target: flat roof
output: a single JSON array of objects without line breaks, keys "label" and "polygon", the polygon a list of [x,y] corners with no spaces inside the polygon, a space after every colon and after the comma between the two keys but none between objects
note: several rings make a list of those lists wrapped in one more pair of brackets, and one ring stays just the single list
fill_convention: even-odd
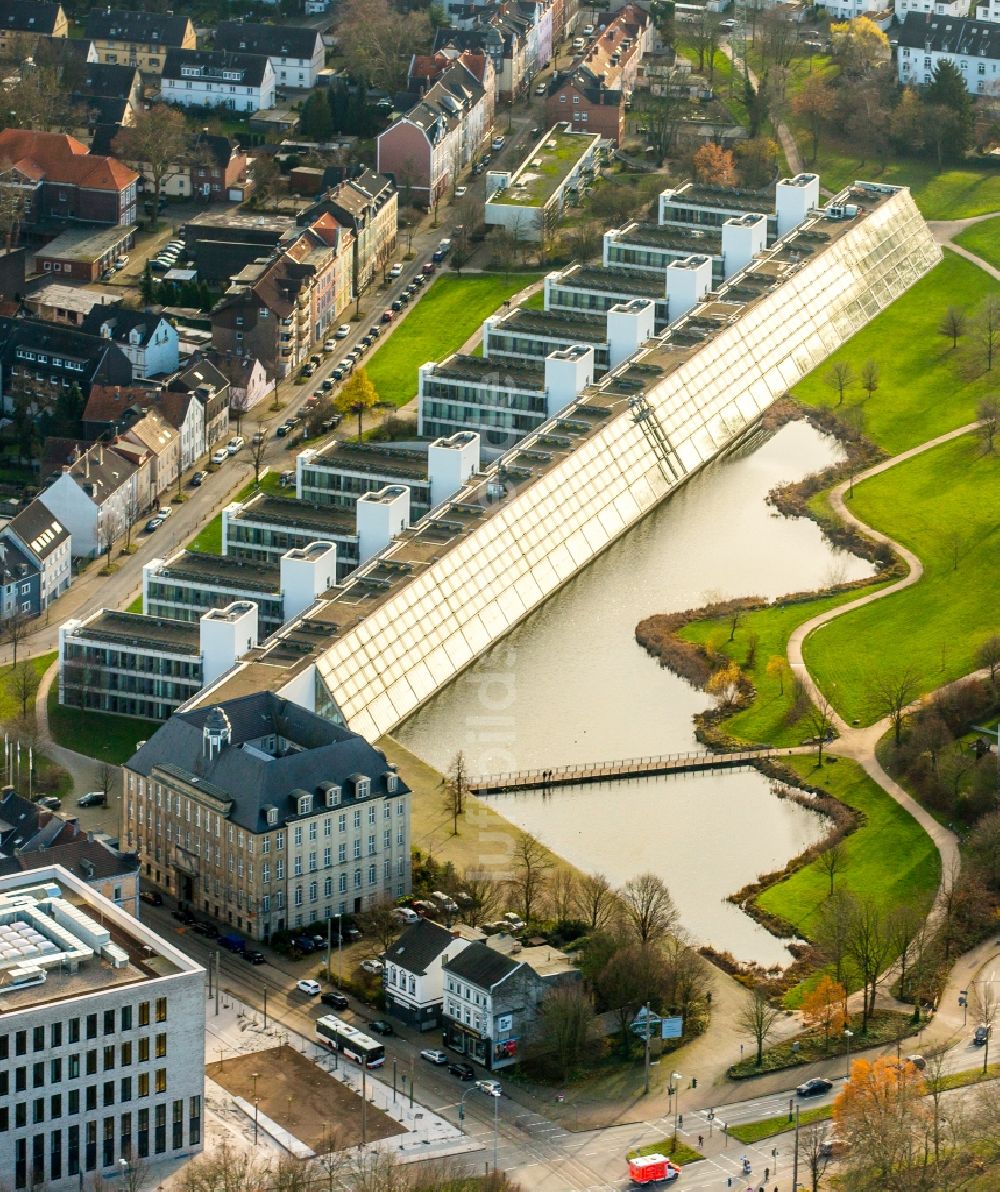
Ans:
[{"label": "flat roof", "polygon": [[404,476],[429,484],[426,454],[421,451],[384,449],[374,445],[359,444],[335,440],[316,454],[311,461],[315,464],[332,468],[341,468],[348,471],[391,476]]},{"label": "flat roof", "polygon": [[86,315],[96,305],[117,304],[121,300],[119,295],[113,295],[105,292],[84,287],[55,284],[48,284],[27,295],[26,302],[76,311]]},{"label": "flat roof", "polygon": [[607,318],[605,314],[591,314],[558,310],[547,311],[521,307],[515,307],[507,314],[500,317],[494,324],[494,331],[530,335],[550,336],[556,339],[578,340],[590,343],[607,343]]},{"label": "flat roof", "polygon": [[[302,668],[312,665],[337,636],[351,630],[397,592],[402,585],[434,563],[482,523],[507,507],[506,496],[512,484],[518,493],[558,465],[611,420],[626,415],[636,394],[660,381],[698,353],[704,341],[720,331],[725,324],[715,321],[697,343],[684,335],[687,327],[697,325],[700,305],[640,349],[636,355],[585,390],[570,406],[529,434],[452,498],[397,536],[385,551],[350,575],[331,598],[322,600],[247,656],[242,663],[192,699],[193,706],[214,703],[256,691],[282,689]],[[767,250],[747,270],[720,284],[709,301],[745,311],[799,268],[802,262],[785,264],[781,276],[775,277],[767,267],[771,257],[781,258],[781,246]],[[855,202],[865,214],[902,188],[876,184],[857,184],[842,191],[832,202]],[[833,222],[814,214],[797,230],[797,237],[820,231],[830,244],[858,225],[857,219]]]},{"label": "flat roof", "polygon": [[322,532],[319,536],[336,535],[340,537],[356,535],[356,518],[353,513],[334,506],[323,506],[292,498],[286,499],[264,493],[259,494],[243,504],[235,520],[271,523],[309,530],[314,529]]},{"label": "flat roof", "polygon": [[722,229],[707,228],[703,231],[684,228],[678,225],[666,224],[662,225],[650,222],[635,222],[621,229],[612,242],[677,250],[691,253],[698,252],[714,255],[721,254]]},{"label": "flat roof", "polygon": [[641,296],[666,300],[666,280],[662,273],[650,273],[642,270],[607,268],[599,266],[573,265],[561,273],[555,283],[560,286],[598,291],[626,296]]},{"label": "flat roof", "polygon": [[198,624],[108,609],[101,609],[76,627],[72,636],[77,639],[118,645],[138,650],[151,649],[197,656],[201,654],[200,641],[200,628]]},{"label": "flat roof", "polygon": [[[54,864],[0,877],[0,1023],[7,1014],[167,976],[202,972],[199,965],[65,868]],[[39,968],[46,974],[44,982],[19,986],[12,971]]]},{"label": "flat roof", "polygon": [[294,217],[275,214],[258,214],[233,210],[218,211],[202,213],[186,221],[185,228],[218,227],[258,228],[262,230],[270,230],[282,232],[296,226]]},{"label": "flat roof", "polygon": [[136,231],[138,225],[130,224],[98,229],[81,229],[64,232],[44,246],[35,250],[35,257],[56,257],[93,262],[119,246]]},{"label": "flat roof", "polygon": [[197,582],[216,582],[223,585],[241,588],[252,588],[257,591],[280,594],[280,566],[233,556],[221,556],[194,551],[187,551],[168,560],[153,574],[154,578],[173,579],[187,579]]},{"label": "flat roof", "polygon": [[676,188],[665,188],[673,192],[670,199],[693,205],[737,211],[743,213],[759,213],[774,218],[774,192],[773,187],[763,190],[757,190],[733,187],[714,187],[709,185],[687,182]]},{"label": "flat roof", "polygon": [[488,202],[508,205],[531,206],[543,206],[565,181],[583,158],[600,139],[599,134],[569,131],[565,125],[556,125],[532,148],[510,177],[506,187],[488,198]]},{"label": "flat roof", "polygon": [[544,366],[535,365],[526,360],[522,363],[513,363],[506,359],[499,361],[481,357],[455,354],[436,366],[432,375],[437,378],[449,378],[479,382],[493,382],[496,387],[510,387],[512,383],[533,391],[543,391],[545,386]]}]

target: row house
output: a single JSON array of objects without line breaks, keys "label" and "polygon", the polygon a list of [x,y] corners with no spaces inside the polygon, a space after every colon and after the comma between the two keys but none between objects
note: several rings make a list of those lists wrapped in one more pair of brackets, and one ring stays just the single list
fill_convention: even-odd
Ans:
[{"label": "row house", "polygon": [[323,215],[312,224],[286,249],[286,254],[300,265],[309,267],[314,271],[310,292],[312,328],[311,335],[313,343],[322,340],[338,322],[340,314],[350,303],[352,295],[352,237],[349,230],[337,224],[331,216]]},{"label": "row house", "polygon": [[302,218],[302,222],[314,225],[321,215],[329,215],[351,234],[352,296],[356,296],[368,287],[378,272],[388,268],[396,248],[398,233],[398,191],[392,180],[384,174],[365,169],[356,177],[341,182],[310,207]]},{"label": "row house", "polygon": [[43,504],[71,534],[73,558],[93,558],[99,555],[148,509],[150,502],[149,471],[101,442],[78,454],[74,462],[64,466],[60,475],[39,496]]},{"label": "row house", "polygon": [[249,413],[274,392],[275,382],[268,374],[261,360],[252,355],[232,352],[218,352],[213,350],[207,353],[208,360],[228,380],[230,387],[230,404],[231,418],[237,421]]},{"label": "row house", "polygon": [[318,73],[325,67],[325,53],[321,35],[316,29],[306,26],[277,25],[238,21],[223,21],[215,28],[214,49],[234,54],[248,54],[268,57],[274,73],[276,86],[280,88],[311,89],[316,86]]},{"label": "row house", "polygon": [[42,0],[0,0],[0,55],[5,59],[23,61],[34,52],[40,38],[68,39],[68,19],[61,3],[49,3]]},{"label": "row house", "polygon": [[[969,0],[895,0],[894,11],[897,22],[902,23],[910,12],[953,17],[965,17],[969,15]],[[996,16],[989,16],[989,5],[977,5],[975,11],[976,20],[1000,20],[1000,1],[990,0],[997,14]]]},{"label": "row house", "polygon": [[496,90],[496,76],[493,58],[483,50],[459,49],[453,46],[447,46],[428,55],[413,55],[408,71],[408,91],[412,94],[423,95],[456,63],[464,67],[477,81],[484,91],[483,128],[478,139],[483,139],[493,127]]},{"label": "row house", "polygon": [[160,13],[106,9],[93,10],[86,19],[85,35],[93,42],[100,62],[133,65],[145,74],[158,75],[162,73],[170,48],[194,50],[197,44],[195,30],[189,17],[168,12]]},{"label": "row house", "polygon": [[113,341],[130,361],[132,368],[132,379],[139,380],[166,375],[176,371],[179,364],[179,339],[177,329],[162,314],[128,309],[122,306],[115,307],[95,306],[82,322],[81,331]]},{"label": "row house", "polygon": [[904,85],[921,85],[931,82],[934,70],[941,61],[949,61],[959,72],[970,95],[994,94],[1000,81],[1000,24],[978,20],[953,19],[910,12],[897,32],[897,65],[899,82]]},{"label": "row house", "polygon": [[167,391],[145,387],[94,385],[91,390],[82,418],[83,434],[94,441],[102,436],[111,438],[122,435],[152,408],[177,432],[179,440],[179,466],[181,471],[187,471],[206,453],[205,430],[205,407],[193,393]]},{"label": "row house", "polygon": [[384,755],[355,733],[274,694],[261,692],[213,706],[194,706],[176,714],[143,744],[124,767],[122,842],[137,853],[147,879],[200,912],[257,940],[268,940],[274,932],[327,922],[335,915],[352,914],[406,894],[410,888],[410,789]]},{"label": "row house", "polygon": [[[210,361],[198,357],[166,382],[167,394],[191,395],[202,408],[203,441],[202,452],[209,452],[230,433],[230,415],[231,393],[229,381]],[[175,426],[177,420],[171,419]]]},{"label": "row house", "polygon": [[396,942],[387,949],[384,957],[383,988],[386,1011],[415,1029],[426,1032],[441,1027],[444,995],[443,966],[474,942],[484,940],[484,933],[460,924],[449,929],[428,919],[422,919],[406,929]]},{"label": "row house", "polygon": [[38,616],[71,585],[72,573],[71,534],[40,500],[35,499],[0,529],[0,566],[2,570],[2,589],[0,593],[0,619],[6,620],[15,615]]},{"label": "row house", "polygon": [[[87,125],[93,134],[101,126],[108,130],[110,142],[112,131],[117,132],[121,127],[133,125],[143,103],[143,91],[141,74],[136,66],[95,62],[88,63],[82,76],[75,68],[71,75],[77,81],[72,91],[72,102],[87,110]],[[68,74],[64,66],[63,79]]]},{"label": "row house", "polygon": [[26,225],[43,226],[62,223],[83,224],[132,225],[136,219],[138,173],[113,157],[90,154],[86,146],[67,134],[10,128],[0,132],[0,189],[8,195],[16,191]]},{"label": "row house", "polygon": [[418,103],[379,136],[377,142],[378,171],[391,175],[400,189],[406,187],[424,206],[436,203],[484,145],[492,128],[492,103],[488,102],[484,86],[461,60],[443,72]]},{"label": "row house", "polygon": [[115,442],[115,450],[138,461],[140,457],[132,448],[143,454],[148,460],[150,472],[150,494],[154,501],[174,490],[180,474],[180,434],[155,407],[151,407],[142,417],[133,423]]},{"label": "row house", "polygon": [[275,73],[268,58],[250,54],[200,50],[175,49],[168,52],[161,76],[161,95],[164,101],[186,107],[210,108],[221,107],[236,111],[252,113],[273,107],[275,98]]}]

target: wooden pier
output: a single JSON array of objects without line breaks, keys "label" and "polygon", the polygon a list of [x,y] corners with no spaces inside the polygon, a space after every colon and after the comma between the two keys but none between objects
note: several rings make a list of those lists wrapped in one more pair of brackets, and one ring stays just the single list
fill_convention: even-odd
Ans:
[{"label": "wooden pier", "polygon": [[566,766],[549,769],[536,769],[482,776],[467,780],[467,788],[476,794],[487,795],[523,790],[547,790],[560,786],[613,781],[625,779],[739,767],[751,764],[758,759],[774,755],[777,750],[763,748],[727,753],[690,752]]}]

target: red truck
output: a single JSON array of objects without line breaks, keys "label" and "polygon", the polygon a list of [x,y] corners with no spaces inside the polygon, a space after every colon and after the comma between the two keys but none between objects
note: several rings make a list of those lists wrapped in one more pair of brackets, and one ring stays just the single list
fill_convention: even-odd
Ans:
[{"label": "red truck", "polygon": [[681,1168],[659,1153],[628,1159],[629,1175],[632,1182],[640,1185],[661,1183],[666,1185],[673,1182],[681,1175]]}]

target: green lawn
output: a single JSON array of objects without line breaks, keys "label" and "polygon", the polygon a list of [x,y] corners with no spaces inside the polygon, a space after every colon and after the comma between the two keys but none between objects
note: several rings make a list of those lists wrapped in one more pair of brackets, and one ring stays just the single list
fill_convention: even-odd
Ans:
[{"label": "green lawn", "polygon": [[[773,1117],[753,1122],[743,1123],[732,1126],[728,1129],[729,1136],[745,1144],[754,1143],[794,1130],[794,1121],[789,1121],[786,1114],[782,1113]],[[800,1110],[798,1119],[800,1127],[832,1118],[832,1105],[825,1105],[804,1110]]]},{"label": "green lawn", "polygon": [[880,368],[880,386],[869,401],[857,382],[845,394],[845,407],[862,406],[864,433],[891,455],[973,420],[979,400],[994,389],[995,377],[963,382],[956,365],[963,346],[953,351],[948,340],[936,333],[942,317],[948,306],[976,307],[997,285],[983,270],[947,251],[944,260],[793,389],[793,397],[807,405],[836,407],[838,394],[824,380],[834,362],[847,361],[857,377],[867,361],[874,360]]},{"label": "green lawn", "polygon": [[628,1159],[657,1154],[670,1158],[680,1166],[691,1164],[704,1159],[704,1155],[678,1139],[676,1144],[672,1135],[657,1142],[627,1152]]},{"label": "green lawn", "polygon": [[985,260],[995,267],[1000,268],[1000,216],[968,227],[955,238],[956,242],[964,248]]},{"label": "green lawn", "polygon": [[[836,880],[839,886],[862,897],[875,899],[885,913],[902,904],[924,911],[929,909],[938,886],[940,867],[938,851],[919,824],[853,762],[841,758],[817,771],[814,757],[800,756],[784,759],[804,780],[822,787],[843,803],[864,813],[866,822],[843,841],[847,862]],[[807,939],[815,924],[816,917],[829,893],[829,878],[815,861],[762,893],[757,900],[761,907],[790,921]]]},{"label": "green lawn", "polygon": [[76,752],[112,764],[123,764],[134,752],[138,741],[148,739],[160,727],[160,723],[61,706],[58,701],[58,683],[53,683],[48,700],[48,714],[50,730],[57,743]]},{"label": "green lawn", "polygon": [[419,365],[432,361],[440,361],[460,348],[479,328],[484,319],[520,290],[538,279],[540,275],[532,273],[470,274],[462,276],[440,275],[381,348],[376,351],[366,366],[367,373],[382,400],[400,407],[414,397],[417,391]]},{"label": "green lawn", "polygon": [[[0,670],[0,721],[5,723],[17,720],[21,717],[21,703],[12,689],[12,666],[3,666]],[[39,681],[57,656],[56,651],[30,660],[31,666]],[[33,718],[34,701],[33,696],[28,705],[28,716]]]},{"label": "green lawn", "polygon": [[936,448],[856,486],[851,506],[860,518],[913,550],[924,564],[924,577],[912,587],[836,619],[807,638],[804,656],[811,672],[844,717],[872,724],[883,712],[869,703],[869,689],[877,674],[912,669],[921,693],[930,691],[975,669],[977,647],[996,630],[995,584],[1000,583],[1000,533],[995,514],[1000,498],[1000,459],[996,454],[983,456],[977,435],[971,434]]},{"label": "green lawn", "polygon": [[[188,550],[218,555],[222,555],[222,516],[221,512],[208,522],[187,545]],[[264,491],[276,495],[294,496],[294,490],[280,489],[279,482],[279,472],[269,472],[261,476],[259,491]],[[243,501],[259,490],[255,481],[251,480],[231,498],[235,501]],[[138,610],[129,605],[129,611],[141,611],[141,606]]]},{"label": "green lawn", "polygon": [[143,598],[141,594],[128,605],[125,612],[141,614],[143,611]]},{"label": "green lawn", "polygon": [[[712,86],[718,99],[728,110],[734,121],[742,125],[749,124],[744,95],[742,75],[737,75],[730,60],[721,49],[716,49],[712,63]],[[678,44],[677,52],[692,63],[693,69],[697,72],[698,64],[698,52],[694,47]],[[709,65],[706,60],[705,77],[710,77]]]}]

